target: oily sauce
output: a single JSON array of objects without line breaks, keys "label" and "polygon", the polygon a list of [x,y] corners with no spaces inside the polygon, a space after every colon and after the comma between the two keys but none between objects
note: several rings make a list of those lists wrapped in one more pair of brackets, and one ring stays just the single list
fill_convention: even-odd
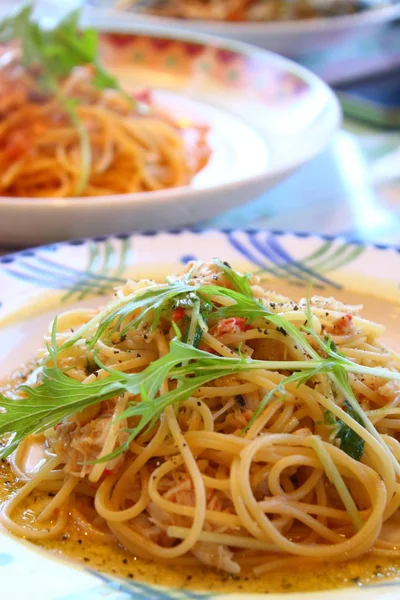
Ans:
[{"label": "oily sauce", "polygon": [[[321,564],[316,567],[305,566],[297,569],[291,569],[268,573],[257,578],[249,569],[238,576],[233,576],[223,572],[218,572],[202,566],[187,566],[179,564],[179,559],[172,565],[166,565],[159,562],[150,562],[137,558],[116,543],[104,544],[92,541],[70,522],[61,538],[37,544],[54,554],[78,562],[97,570],[124,578],[144,581],[150,583],[178,588],[223,592],[264,593],[319,591],[348,586],[361,586],[371,583],[377,583],[387,578],[400,577],[400,562],[376,557],[363,557],[358,560],[345,563]],[[33,526],[36,516],[49,501],[49,492],[38,492],[33,494],[23,504],[16,521]],[[0,503],[20,487],[13,474],[7,461],[3,459],[0,463]]]}]

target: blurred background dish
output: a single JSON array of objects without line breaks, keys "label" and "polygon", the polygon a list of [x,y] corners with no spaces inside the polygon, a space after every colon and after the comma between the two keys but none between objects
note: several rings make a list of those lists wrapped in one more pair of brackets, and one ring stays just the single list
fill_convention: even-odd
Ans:
[{"label": "blurred background dish", "polygon": [[400,16],[400,5],[397,0],[358,1],[352,0],[339,0],[323,2],[298,0],[290,1],[284,0],[256,1],[230,0],[200,2],[196,0],[117,0],[88,0],[87,17],[95,24],[100,23],[105,19],[112,25],[122,23],[127,24],[129,20],[136,24],[161,25],[204,32],[253,44],[292,57],[297,57],[313,51],[320,51],[347,40],[366,39]]},{"label": "blurred background dish", "polygon": [[[146,192],[64,198],[0,197],[0,237],[3,245],[31,245],[39,242],[122,231],[173,227],[194,223],[254,198],[319,153],[329,142],[338,126],[340,113],[335,96],[324,83],[303,68],[279,56],[234,42],[215,40],[211,37],[145,26],[134,29],[129,25],[130,34],[116,26],[113,33],[103,33],[101,41],[102,62],[119,80],[126,90],[152,89],[155,103],[170,113],[184,128],[201,121],[209,129],[208,138],[211,154],[208,164],[194,177],[190,186]],[[103,22],[98,29],[107,29]]]},{"label": "blurred background dish", "polygon": [[[100,37],[91,29],[79,36],[78,17],[76,13],[64,20],[55,29],[40,29],[30,16],[23,11],[8,23],[8,41],[0,51],[0,196],[39,198],[58,198],[84,196],[97,196],[156,191],[189,185],[208,163],[211,152],[207,139],[210,130],[206,124],[199,125],[196,119],[183,119],[179,111],[165,109],[160,101],[154,100],[151,87],[134,85],[127,90],[121,88],[119,81],[100,65],[97,57]],[[34,47],[20,41],[35,37]],[[50,45],[53,55],[46,54]],[[75,36],[74,46],[69,42]]]},{"label": "blurred background dish", "polygon": [[[212,227],[233,228],[240,226],[249,228],[262,227],[278,230],[291,228],[300,231],[310,231],[331,235],[341,234],[364,241],[400,243],[399,161],[400,132],[389,126],[391,119],[386,119],[386,129],[369,119],[363,123],[354,119],[356,105],[352,102],[352,115],[346,115],[342,128],[332,139],[326,150],[277,184],[255,193],[253,200],[241,206],[227,203],[221,206],[219,215],[209,218],[201,218],[201,213],[194,214],[194,209],[202,211],[201,201],[182,203],[180,194],[176,200],[180,211],[186,210],[185,220],[187,224],[195,223],[196,228]],[[361,39],[355,33],[328,46],[325,50],[301,55],[302,47],[298,48],[298,60],[327,82],[347,91],[355,92],[366,84],[355,80],[377,73],[383,81],[374,83],[374,97],[381,99],[377,108],[389,118],[397,94],[397,107],[400,102],[396,86],[391,86],[390,95],[385,87],[391,79],[395,81],[400,65],[400,20],[388,22]],[[31,226],[28,220],[18,218],[24,213],[22,208],[13,207],[13,231],[2,219],[4,236],[0,238],[0,253],[8,247],[29,244],[33,228],[38,226],[41,233],[49,228],[46,223],[51,217],[47,211],[48,205],[43,204]],[[34,7],[37,14],[50,25],[62,14],[77,6],[85,5],[84,18],[86,24],[99,20],[99,10],[87,5],[86,0],[37,0]],[[59,231],[63,237],[85,228],[82,221],[87,217],[94,228],[95,211],[89,206],[74,215],[69,208],[58,209],[54,221],[54,238]],[[175,209],[170,211],[172,204],[161,202],[161,213],[156,203],[149,207],[154,219],[161,219],[162,212],[167,213],[167,221],[173,223]],[[7,14],[20,3],[16,0],[1,0],[0,5],[0,16]],[[119,207],[114,202],[105,226],[116,227]],[[364,17],[383,15],[384,8],[363,12]],[[118,15],[125,17],[122,28],[128,30],[137,19],[128,21],[125,12]],[[66,232],[60,222],[67,212],[71,214],[65,222]],[[124,220],[123,229],[128,230],[130,221]],[[359,106],[369,98],[360,98],[356,101]],[[235,196],[243,192],[232,186]],[[19,236],[20,220],[25,228]],[[343,17],[329,17],[330,23]],[[219,210],[215,205],[210,215]],[[107,0],[107,5],[111,6],[113,0]],[[135,227],[140,228],[140,223],[135,222]],[[186,24],[181,18],[178,24]],[[30,215],[33,207],[27,207]],[[103,18],[102,26],[108,25]],[[1,209],[0,216],[6,213]]]},{"label": "blurred background dish", "polygon": [[208,20],[217,20],[233,22],[281,21],[318,18],[323,16],[330,17],[356,13],[383,7],[392,4],[396,4],[395,0],[326,0],[322,1],[318,0],[183,0],[115,0],[114,4],[118,8],[131,8],[140,13],[145,13],[176,17],[185,19]]}]

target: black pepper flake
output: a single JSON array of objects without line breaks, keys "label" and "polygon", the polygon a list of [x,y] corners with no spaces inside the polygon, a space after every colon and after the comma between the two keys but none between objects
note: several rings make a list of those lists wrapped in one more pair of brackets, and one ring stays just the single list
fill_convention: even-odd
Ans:
[{"label": "black pepper flake", "polygon": [[270,305],[272,309],[275,309],[276,307],[276,303],[272,302],[270,302]]},{"label": "black pepper flake", "polygon": [[114,354],[118,354],[120,351],[121,350],[115,349],[114,350]]},{"label": "black pepper flake", "polygon": [[84,561],[86,562],[90,562],[90,558],[86,557],[84,557]]},{"label": "black pepper flake", "polygon": [[80,546],[82,543],[82,539],[78,539],[77,541]]},{"label": "black pepper flake", "polygon": [[224,261],[223,264],[229,268],[232,268],[230,264],[226,261]]},{"label": "black pepper flake", "polygon": [[277,327],[277,331],[279,332],[286,337],[287,335],[288,337],[288,334],[286,330],[282,327]]},{"label": "black pepper flake", "polygon": [[283,589],[287,590],[292,588],[294,586],[291,583],[285,580],[284,579],[282,585]]},{"label": "black pepper flake", "polygon": [[197,406],[201,407],[199,406],[201,406],[201,402],[199,400],[197,403]]},{"label": "black pepper flake", "polygon": [[95,377],[98,377],[98,373],[96,370],[94,373]]},{"label": "black pepper flake", "polygon": [[187,581],[191,581],[193,577],[191,576],[193,575],[188,575],[186,578]]},{"label": "black pepper flake", "polygon": [[242,408],[244,408],[246,405],[246,401],[243,395],[237,395],[236,394],[235,399],[236,404]]},{"label": "black pepper flake", "polygon": [[53,492],[49,492],[48,495],[48,497],[55,497],[56,494]]},{"label": "black pepper flake", "polygon": [[70,329],[72,333],[74,333],[74,329],[72,328]]},{"label": "black pepper flake", "polygon": [[135,576],[131,573],[128,573],[128,577],[131,579],[135,578],[133,577]]},{"label": "black pepper flake", "polygon": [[120,342],[124,342],[126,340],[127,336],[126,334],[122,334],[120,337]]},{"label": "black pepper flake", "polygon": [[218,276],[217,275],[213,275],[212,279],[216,281],[218,281]]},{"label": "black pepper flake", "polygon": [[299,309],[298,305],[295,305],[293,308],[294,311],[298,311]]},{"label": "black pepper flake", "polygon": [[145,333],[144,336],[143,336],[146,341],[148,338],[148,337]]},{"label": "black pepper flake", "polygon": [[325,314],[327,318],[329,316],[329,312],[327,312]]},{"label": "black pepper flake", "polygon": [[65,541],[69,539],[69,535],[68,534],[65,534],[62,536],[62,540]]},{"label": "black pepper flake", "polygon": [[122,560],[123,564],[127,564],[128,562],[127,558],[125,558]]},{"label": "black pepper flake", "polygon": [[257,329],[258,333],[262,333],[262,330],[259,326]]}]

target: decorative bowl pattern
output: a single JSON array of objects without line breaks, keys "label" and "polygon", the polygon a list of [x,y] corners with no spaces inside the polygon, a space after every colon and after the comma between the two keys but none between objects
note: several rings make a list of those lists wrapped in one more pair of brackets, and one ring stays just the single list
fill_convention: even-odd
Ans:
[{"label": "decorative bowl pattern", "polygon": [[259,98],[271,105],[283,102],[292,103],[310,88],[309,84],[297,73],[295,68],[286,71],[272,61],[266,66],[265,57],[252,51],[246,52],[221,47],[219,43],[207,44],[199,42],[155,37],[151,38],[144,35],[132,35],[121,33],[103,34],[103,58],[111,66],[117,66],[123,61],[131,61],[133,66],[168,72],[188,78],[202,78],[212,79],[213,83],[237,90],[245,90],[248,94]]}]

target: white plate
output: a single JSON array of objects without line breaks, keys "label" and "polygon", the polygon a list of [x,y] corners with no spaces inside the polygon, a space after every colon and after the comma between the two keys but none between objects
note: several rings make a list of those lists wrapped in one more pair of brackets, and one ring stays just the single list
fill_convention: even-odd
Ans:
[{"label": "white plate", "polygon": [[[323,289],[322,293],[364,302],[366,316],[394,327],[400,316],[400,292],[398,275],[400,271],[400,248],[364,246],[337,238],[262,232],[209,232],[200,233],[182,232],[140,236],[119,236],[67,242],[0,257],[0,379],[22,364],[41,345],[43,333],[52,317],[66,307],[104,304],[104,294],[110,294],[114,285],[124,278],[160,277],[180,270],[187,261],[197,257],[208,261],[216,255],[228,261],[235,267],[274,276],[275,289],[282,287],[294,297],[303,296],[310,277]],[[363,588],[353,587],[331,592],[255,595],[246,593],[218,594],[219,589],[202,595],[192,591],[160,588],[138,581],[119,581],[59,560],[32,545],[5,534],[0,534],[0,566],[1,598],[24,600],[205,600],[299,600],[397,600],[400,596],[400,578],[385,582],[376,577],[374,583]]]},{"label": "white plate", "polygon": [[357,36],[367,37],[400,16],[400,4],[377,9],[373,9],[349,15],[304,20],[272,22],[233,22],[188,20],[160,17],[151,15],[135,14],[132,10],[123,12],[107,7],[111,4],[110,0],[90,0],[86,9],[86,18],[94,24],[100,24],[106,22],[113,25],[127,24],[130,18],[131,24],[144,24],[156,26],[177,27],[194,31],[204,32],[256,45],[269,50],[293,57],[301,56],[310,52],[324,49],[350,37],[353,39]]},{"label": "white plate", "polygon": [[104,34],[102,40],[103,60],[120,78],[126,86],[149,86],[156,90],[155,95],[176,114],[190,115],[210,125],[209,137],[213,152],[210,162],[197,176],[190,186],[161,191],[87,198],[43,199],[0,197],[0,246],[13,245],[24,246],[74,237],[112,233],[123,231],[174,227],[196,222],[253,199],[317,154],[326,146],[338,126],[340,115],[337,100],[326,85],[305,69],[279,56],[235,42],[146,26],[135,28],[135,33],[123,34]]}]

